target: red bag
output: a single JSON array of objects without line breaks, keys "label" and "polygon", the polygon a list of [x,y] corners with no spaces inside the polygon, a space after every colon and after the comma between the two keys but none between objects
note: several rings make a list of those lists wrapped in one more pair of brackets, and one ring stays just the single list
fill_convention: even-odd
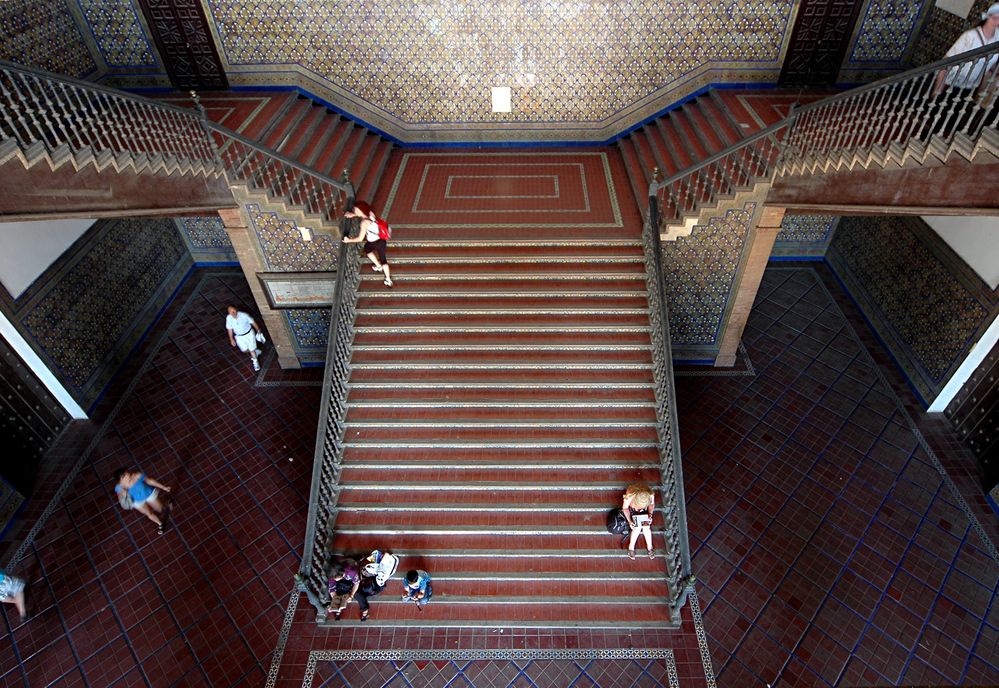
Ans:
[{"label": "red bag", "polygon": [[379,239],[383,240],[387,240],[391,238],[392,231],[390,226],[387,221],[379,218],[375,221],[378,227],[378,231]]}]

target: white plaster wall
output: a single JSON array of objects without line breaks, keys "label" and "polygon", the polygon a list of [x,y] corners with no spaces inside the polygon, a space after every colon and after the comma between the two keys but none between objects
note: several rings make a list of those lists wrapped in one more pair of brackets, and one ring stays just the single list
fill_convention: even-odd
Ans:
[{"label": "white plaster wall", "polygon": [[14,299],[22,293],[66,250],[97,221],[90,219],[75,219],[32,222],[0,223],[0,281]]},{"label": "white plaster wall", "polygon": [[974,0],[935,0],[935,6],[952,13],[962,18],[966,18],[974,4]]},{"label": "white plaster wall", "polygon": [[927,217],[923,218],[929,225],[993,290],[999,287],[999,217]]}]

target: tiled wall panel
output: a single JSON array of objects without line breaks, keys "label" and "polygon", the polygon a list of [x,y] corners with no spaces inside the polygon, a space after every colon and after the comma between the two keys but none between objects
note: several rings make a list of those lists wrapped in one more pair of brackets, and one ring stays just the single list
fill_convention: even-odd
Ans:
[{"label": "tiled wall panel", "polygon": [[96,72],[99,67],[91,53],[84,34],[78,25],[65,0],[3,0],[0,4],[0,59],[34,67],[77,78],[83,78]]},{"label": "tiled wall panel", "polygon": [[2,306],[5,312],[82,407],[86,409],[98,399],[102,391],[187,273],[193,263],[172,219],[135,218],[99,221],[15,301],[3,293]]},{"label": "tiled wall panel", "polygon": [[970,348],[999,312],[999,290],[993,291],[920,219],[896,217],[852,217],[841,220],[827,255],[829,262],[925,402],[931,401],[964,359]]}]

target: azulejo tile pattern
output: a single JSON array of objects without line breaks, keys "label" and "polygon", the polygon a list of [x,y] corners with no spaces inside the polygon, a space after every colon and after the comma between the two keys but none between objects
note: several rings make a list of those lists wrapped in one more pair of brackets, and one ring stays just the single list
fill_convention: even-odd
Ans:
[{"label": "azulejo tile pattern", "polygon": [[962,32],[966,23],[965,19],[939,7],[935,6],[930,9],[929,14],[920,31],[914,50],[912,61],[913,66],[920,66],[941,59],[949,48]]},{"label": "azulejo tile pattern", "polygon": [[94,399],[145,328],[139,321],[152,317],[170,294],[190,264],[190,258],[176,230],[174,222],[168,219],[129,219],[108,220],[96,230],[85,251],[80,251],[40,289],[30,289],[20,315],[24,326],[84,407]]},{"label": "azulejo tile pattern", "polygon": [[336,269],[336,239],[328,235],[316,235],[311,242],[304,241],[294,221],[284,218],[275,212],[263,211],[255,204],[248,204],[246,208],[252,229],[256,233],[267,269],[275,271],[331,271]]},{"label": "azulejo tile pattern", "polygon": [[850,58],[850,62],[897,62],[903,58],[923,10],[925,4],[919,0],[869,0]]},{"label": "azulejo tile pattern", "polygon": [[780,231],[776,239],[777,242],[800,242],[819,243],[829,241],[834,227],[836,216],[830,215],[795,215],[787,214],[783,219]]},{"label": "azulejo tile pattern", "polygon": [[[402,3],[391,0],[369,0],[364,7],[363,31],[341,31],[359,23],[356,6],[346,3],[241,2],[237,0],[209,0],[208,6],[219,35],[224,58],[236,71],[244,65],[255,70],[299,65],[322,81],[405,123],[514,122],[598,122],[632,106],[709,64],[751,63],[757,68],[779,69],[778,60],[792,5],[788,0],[758,0],[737,6],[716,0],[695,6],[660,0],[621,0],[612,3],[588,2],[470,0],[459,3]],[[492,86],[512,86],[515,100],[513,114],[492,114],[488,97]]]},{"label": "azulejo tile pattern", "polygon": [[781,230],[776,238],[772,255],[777,256],[812,257],[823,257],[833,237],[838,217],[830,215],[793,215],[789,214],[784,217],[781,226]]},{"label": "azulejo tile pattern", "polygon": [[712,217],[708,224],[695,226],[691,234],[662,244],[663,256],[669,298],[670,326],[674,355],[684,356],[684,348],[716,345],[736,274],[750,228],[756,204],[750,201],[741,208],[728,210],[722,217]]},{"label": "azulejo tile pattern", "polygon": [[20,64],[36,67],[49,71],[82,79],[99,69],[83,36],[64,0],[4,0],[0,5],[0,58]]},{"label": "azulejo tile pattern", "polygon": [[921,220],[898,217],[870,218],[854,217],[841,221],[830,248],[830,262],[892,349],[893,353],[925,400],[932,399],[951,370],[959,363],[979,332],[999,310],[999,298],[976,276],[954,256],[938,237]]},{"label": "azulejo tile pattern", "polygon": [[327,309],[290,309],[283,311],[290,327],[295,340],[296,351],[301,359],[308,361],[324,361],[328,338],[331,310]]},{"label": "azulejo tile pattern", "polygon": [[140,66],[157,64],[149,40],[140,22],[137,7],[129,0],[77,0],[96,41],[98,48],[108,66]]},{"label": "azulejo tile pattern", "polygon": [[217,215],[209,216],[188,217],[180,219],[180,227],[191,246],[197,248],[225,248],[232,249],[232,245],[221,220]]}]

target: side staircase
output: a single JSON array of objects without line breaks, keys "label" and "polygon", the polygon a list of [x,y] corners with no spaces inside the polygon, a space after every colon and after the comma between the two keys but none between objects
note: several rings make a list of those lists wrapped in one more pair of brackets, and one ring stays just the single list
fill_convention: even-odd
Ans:
[{"label": "side staircase", "polygon": [[[618,504],[624,484],[639,481],[657,485],[659,474],[644,262],[637,229],[634,240],[600,240],[590,230],[568,231],[557,241],[512,241],[498,229],[440,240],[432,229],[405,228],[393,242],[392,261],[399,278],[391,291],[364,264],[358,297],[337,518],[332,550],[354,554],[384,547],[403,557],[402,568],[426,568],[434,575],[434,601],[422,612],[400,601],[398,579],[373,603],[370,625],[386,625],[419,620],[421,625],[618,627],[625,618],[632,627],[670,624],[660,516],[655,537],[660,557],[649,561],[640,543],[638,561],[628,560],[617,536],[605,533],[606,512]],[[355,607],[338,624],[358,623]]]},{"label": "side staircase", "polygon": [[[355,188],[357,199],[370,199],[378,187],[394,146],[393,142],[312,100],[294,93],[251,92],[205,92],[197,96],[197,101],[204,108],[209,119],[321,174],[336,179],[342,179],[346,171]],[[192,98],[174,94],[163,94],[156,99],[182,107],[192,107]]]}]

